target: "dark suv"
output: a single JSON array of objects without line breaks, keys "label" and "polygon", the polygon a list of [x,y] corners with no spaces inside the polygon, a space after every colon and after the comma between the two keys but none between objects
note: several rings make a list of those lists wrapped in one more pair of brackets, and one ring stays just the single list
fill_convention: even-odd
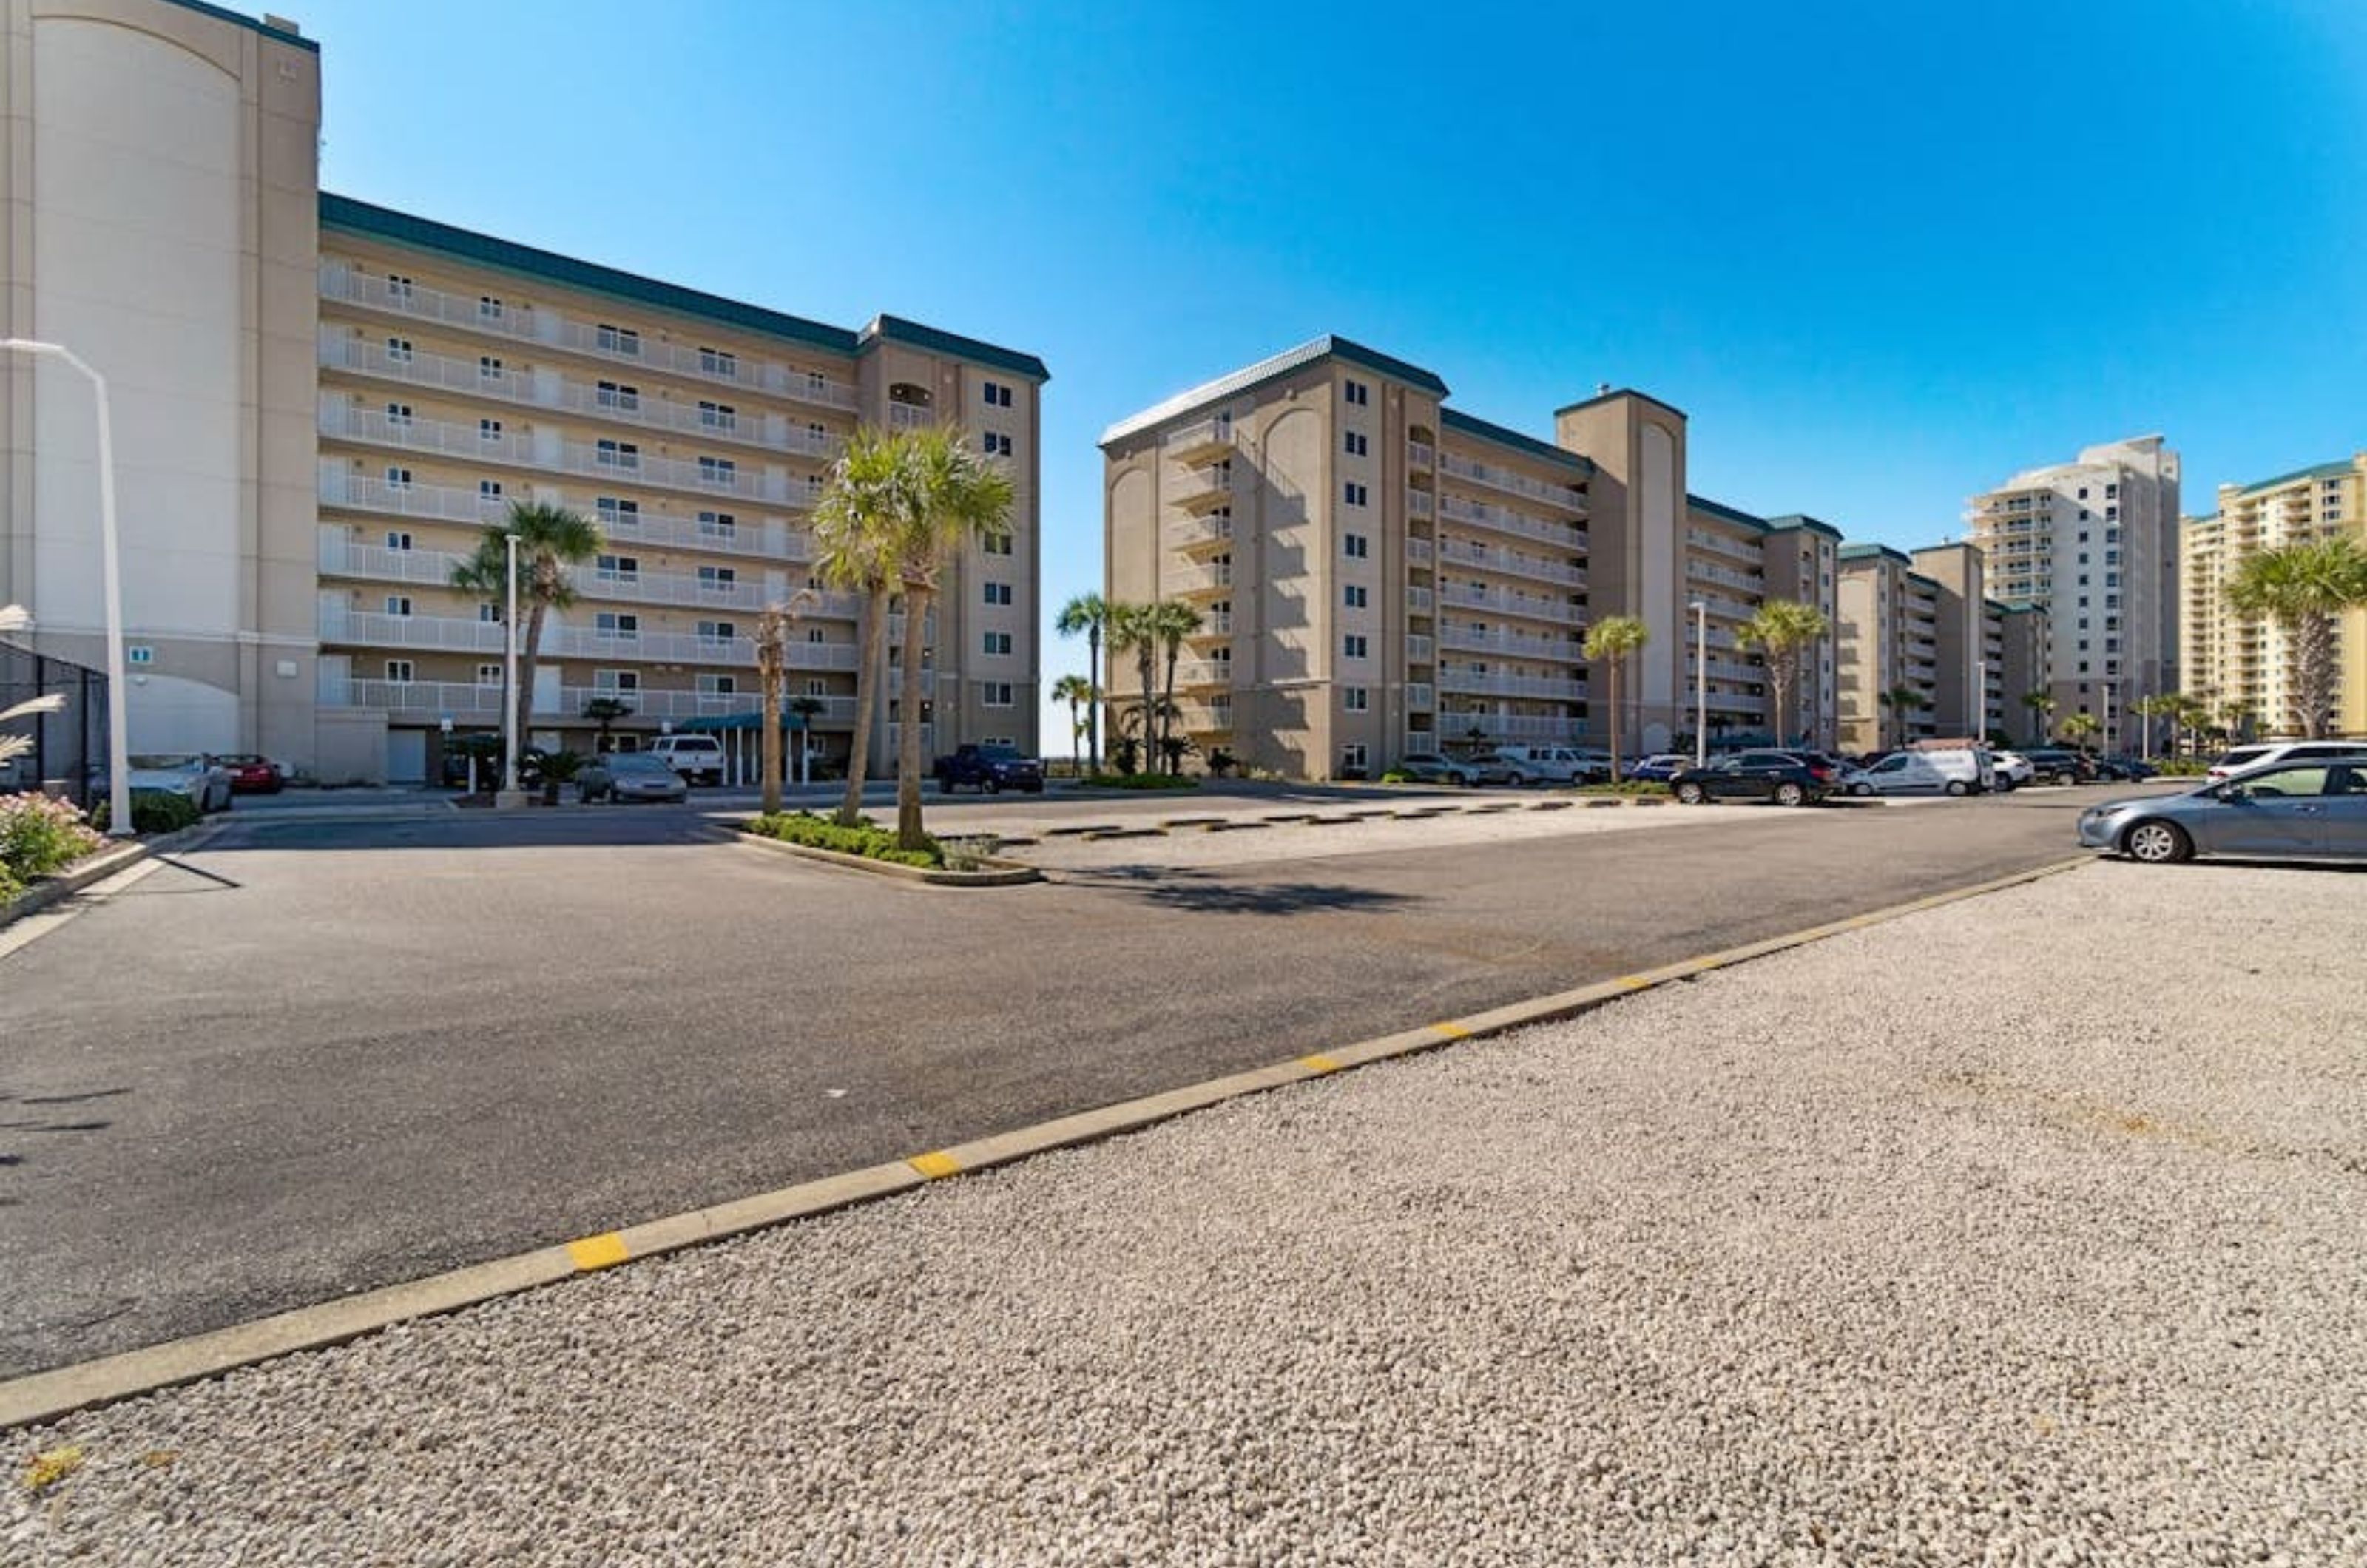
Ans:
[{"label": "dark suv", "polygon": [[1748,750],[1712,760],[1704,767],[1682,769],[1670,781],[1676,799],[1688,804],[1727,798],[1756,798],[1789,807],[1822,800],[1835,784],[1839,775],[1833,766],[1786,751]]},{"label": "dark suv", "polygon": [[2099,774],[2095,762],[2085,753],[2067,749],[2037,749],[2022,753],[2033,769],[2033,782],[2050,784],[2091,784],[2097,782]]}]

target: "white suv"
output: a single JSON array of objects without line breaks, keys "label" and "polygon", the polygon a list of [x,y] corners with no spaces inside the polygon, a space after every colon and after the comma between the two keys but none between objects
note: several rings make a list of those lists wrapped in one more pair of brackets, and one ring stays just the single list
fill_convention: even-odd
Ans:
[{"label": "white suv", "polygon": [[2250,744],[2233,748],[2214,761],[2208,770],[2208,778],[2214,783],[2236,773],[2272,763],[2314,761],[2350,757],[2367,751],[2367,741],[2306,741],[2282,740]]},{"label": "white suv", "polygon": [[649,749],[691,784],[721,784],[724,775],[724,751],[719,739],[710,734],[661,735]]}]

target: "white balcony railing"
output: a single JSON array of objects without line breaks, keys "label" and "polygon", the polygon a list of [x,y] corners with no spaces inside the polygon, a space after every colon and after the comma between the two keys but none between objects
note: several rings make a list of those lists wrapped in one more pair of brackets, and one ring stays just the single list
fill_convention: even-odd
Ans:
[{"label": "white balcony railing", "polygon": [[323,606],[318,622],[319,639],[325,645],[346,645],[420,650],[502,654],[506,649],[506,630],[502,623],[454,617],[402,615]]},{"label": "white balcony railing", "polygon": [[1442,740],[1452,743],[1467,741],[1475,728],[1485,741],[1575,741],[1581,720],[1564,716],[1532,716],[1441,711],[1435,716],[1435,734],[1423,737],[1424,740]]},{"label": "white balcony railing", "polygon": [[489,305],[485,296],[454,294],[334,265],[324,265],[320,270],[320,293],[323,299],[353,304],[409,318],[513,339],[533,340],[537,332],[536,313],[527,307],[498,301]]},{"label": "white balcony railing", "polygon": [[1588,696],[1588,682],[1577,678],[1526,676],[1494,672],[1477,674],[1452,665],[1441,665],[1437,674],[1437,685],[1442,692],[1455,694],[1481,694],[1543,700],[1582,701]]},{"label": "white balcony railing", "polygon": [[1429,664],[1433,659],[1433,638],[1429,636],[1411,634],[1405,638],[1406,655],[1409,661],[1415,664]]},{"label": "white balcony railing", "polygon": [[526,466],[533,462],[532,441],[516,432],[487,434],[481,426],[450,422],[397,416],[341,401],[326,403],[320,411],[317,427],[322,437],[452,457],[471,463],[490,462]]},{"label": "white balcony railing", "polygon": [[1175,671],[1175,681],[1179,690],[1214,686],[1229,686],[1232,679],[1230,660],[1195,659],[1183,659],[1178,660]]},{"label": "white balcony railing", "polygon": [[345,703],[331,702],[328,706],[345,705],[430,719],[447,716],[498,716],[503,713],[504,687],[499,684],[475,684],[460,682],[398,682],[371,679],[353,679],[345,682]]},{"label": "white balcony railing", "polygon": [[1515,509],[1470,500],[1449,492],[1439,498],[1439,514],[1449,521],[1535,539],[1566,550],[1581,551],[1587,546],[1587,531],[1574,525],[1536,517]]},{"label": "white balcony railing", "polygon": [[1229,563],[1180,569],[1173,573],[1168,586],[1172,592],[1182,593],[1203,592],[1229,588],[1232,581],[1232,569]]},{"label": "white balcony railing", "polygon": [[1189,548],[1226,543],[1233,538],[1233,522],[1229,517],[1196,516],[1170,523],[1166,529],[1167,541],[1172,547]]},{"label": "white balcony railing", "polygon": [[1686,562],[1686,575],[1690,581],[1717,582],[1755,593],[1764,592],[1764,576],[1748,574],[1699,560],[1689,558]]},{"label": "white balcony railing", "polygon": [[506,510],[505,499],[463,489],[392,483],[372,477],[336,472],[323,476],[318,499],[324,508],[340,508],[449,522],[481,524],[500,521]]},{"label": "white balcony railing", "polygon": [[792,485],[787,476],[742,468],[736,464],[687,460],[647,453],[629,444],[569,441],[562,443],[559,460],[552,467],[613,483],[652,486],[796,507],[809,506],[817,488],[810,484]]},{"label": "white balcony railing", "polygon": [[1433,540],[1416,537],[1409,537],[1406,542],[1408,560],[1410,565],[1420,567],[1430,567],[1434,561],[1436,549]]},{"label": "white balcony railing", "polygon": [[1432,492],[1416,488],[1409,487],[1406,493],[1409,516],[1426,520],[1435,514],[1435,499]]},{"label": "white balcony railing", "polygon": [[888,405],[889,423],[890,430],[907,430],[929,427],[935,423],[934,414],[930,408],[921,405],[898,402],[892,402]]},{"label": "white balcony railing", "polygon": [[357,541],[345,529],[328,525],[318,529],[317,566],[323,577],[345,577],[422,585],[449,586],[453,570],[470,558],[466,554],[429,549],[396,548]]},{"label": "white balcony railing", "polygon": [[1759,544],[1732,538],[1706,528],[1687,527],[1686,536],[1689,542],[1707,550],[1755,565],[1763,562],[1764,549]]},{"label": "white balcony railing", "polygon": [[1560,509],[1582,514],[1588,510],[1585,494],[1575,486],[1547,483],[1495,465],[1445,450],[1439,455],[1438,465],[1443,471],[1456,479],[1549,504]]},{"label": "white balcony railing", "polygon": [[1465,583],[1442,583],[1439,592],[1442,604],[1573,625],[1583,622],[1585,611],[1563,600],[1492,589],[1476,589]]},{"label": "white balcony railing", "polygon": [[1435,708],[1435,690],[1430,683],[1414,682],[1405,686],[1405,702],[1408,710],[1417,712],[1430,711]]},{"label": "white balcony railing", "polygon": [[1415,468],[1430,468],[1435,466],[1436,450],[1431,444],[1409,438],[1408,446],[1409,464]]},{"label": "white balcony railing", "polygon": [[1582,587],[1587,581],[1585,569],[1564,562],[1550,560],[1517,552],[1455,539],[1440,541],[1439,557],[1445,562],[1484,570]]},{"label": "white balcony railing", "polygon": [[1551,637],[1499,627],[1478,632],[1463,624],[1450,620],[1442,625],[1437,637],[1442,649],[1485,651],[1570,663],[1582,660],[1581,645],[1575,639]]},{"label": "white balcony railing", "polygon": [[668,546],[791,561],[810,559],[810,542],[805,531],[774,520],[753,521],[735,518],[731,525],[645,508],[633,511],[602,507],[591,513],[608,541],[622,544]]},{"label": "white balcony railing", "polygon": [[1167,434],[1161,442],[1162,451],[1177,460],[1191,461],[1205,455],[1213,456],[1231,448],[1234,443],[1233,423],[1229,415],[1217,415],[1195,422]]},{"label": "white balcony railing", "polygon": [[756,611],[768,602],[764,584],[734,579],[727,581],[698,575],[641,571],[629,572],[578,569],[569,573],[579,593],[586,599]]}]

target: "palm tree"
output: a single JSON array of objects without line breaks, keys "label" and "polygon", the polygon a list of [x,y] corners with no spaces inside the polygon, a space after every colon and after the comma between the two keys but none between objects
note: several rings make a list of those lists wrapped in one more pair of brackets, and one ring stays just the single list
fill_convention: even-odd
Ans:
[{"label": "palm tree", "polygon": [[512,502],[503,520],[481,534],[475,552],[450,570],[451,586],[501,606],[506,604],[509,570],[508,540],[516,539],[519,597],[527,611],[526,626],[518,637],[520,679],[513,696],[517,737],[522,747],[529,728],[540,639],[549,611],[572,606],[577,596],[564,568],[593,559],[604,543],[598,526],[579,513],[554,504]]},{"label": "palm tree", "polygon": [[2248,699],[2236,697],[2223,704],[2220,712],[2232,735],[2243,739],[2250,739],[2253,736],[2253,725],[2259,716],[2259,706]]},{"label": "palm tree", "polygon": [[2173,714],[2173,727],[2182,727],[2186,731],[2187,750],[2194,750],[2193,742],[2212,718],[2211,704],[2203,697],[2197,695],[2180,695],[2177,699]]},{"label": "palm tree", "polygon": [[1606,662],[1609,683],[1609,733],[1613,783],[1621,782],[1622,758],[1620,729],[1620,692],[1622,670],[1626,657],[1638,652],[1648,643],[1649,628],[1640,617],[1612,615],[1595,623],[1588,631],[1581,649],[1586,660],[1595,662]]},{"label": "palm tree", "polygon": [[1899,684],[1877,694],[1877,702],[1890,709],[1897,722],[1897,742],[1903,748],[1908,744],[1908,728],[1912,714],[1928,705],[1920,692],[1913,686]]},{"label": "palm tree", "polygon": [[2023,705],[2031,711],[2033,730],[2036,744],[2043,745],[2047,733],[2049,717],[2058,705],[2052,693],[2041,690],[2025,693],[2021,699]]},{"label": "palm tree", "polygon": [[845,827],[860,822],[862,788],[869,769],[870,729],[883,682],[890,599],[898,581],[900,527],[911,508],[909,467],[894,436],[874,427],[859,425],[847,439],[813,510],[812,530],[817,577],[827,585],[865,594],[864,645],[858,666],[853,732],[845,791],[835,821]]},{"label": "palm tree", "polygon": [[770,604],[758,615],[755,649],[761,692],[761,765],[762,811],[768,816],[781,811],[784,766],[782,740],[782,699],[787,675],[787,649],[791,630],[800,613],[818,597],[810,590],[801,590],[786,600]]},{"label": "palm tree", "polygon": [[1179,771],[1172,760],[1182,752],[1173,747],[1171,728],[1178,713],[1173,699],[1176,671],[1183,643],[1206,625],[1202,612],[1185,601],[1163,599],[1150,607],[1150,626],[1163,658],[1165,676],[1161,694],[1161,720],[1158,743],[1160,755],[1169,761],[1169,773]]},{"label": "palm tree", "polygon": [[603,695],[588,699],[582,709],[582,716],[598,726],[595,750],[604,755],[610,750],[613,724],[631,716],[635,710],[629,704],[618,698]]},{"label": "palm tree", "polygon": [[2154,720],[2174,713],[2178,700],[2177,694],[2162,693],[2136,699],[2129,703],[2129,711],[2141,718],[2141,755],[2149,761],[2152,755],[2155,728]]},{"label": "palm tree", "polygon": [[2329,732],[2337,692],[2339,647],[2335,616],[2367,604],[2367,547],[2351,535],[2335,535],[2254,553],[2241,561],[2226,583],[2225,601],[2238,615],[2275,619],[2284,632],[2290,664],[2287,673],[2290,712],[2301,735],[2308,739],[2324,739]]},{"label": "palm tree", "polygon": [[1737,634],[1737,641],[1745,648],[1757,647],[1762,651],[1773,700],[1775,740],[1779,747],[1785,743],[1787,701],[1796,690],[1804,652],[1829,634],[1831,622],[1813,605],[1784,600],[1766,600]]},{"label": "palm tree", "polygon": [[2101,728],[2101,720],[2091,714],[2082,711],[2068,715],[2059,723],[2058,729],[2062,737],[2075,746],[2084,750],[2086,741],[2094,737]]},{"label": "palm tree", "polygon": [[1155,741],[1155,731],[1149,716],[1156,695],[1153,675],[1160,638],[1150,605],[1118,603],[1108,605],[1105,637],[1114,661],[1119,653],[1130,652],[1135,656],[1138,678],[1137,705],[1143,716],[1137,721],[1137,729],[1146,752],[1144,772],[1150,771],[1148,755]]},{"label": "palm tree", "polygon": [[[1071,673],[1059,678],[1052,686],[1050,695],[1055,702],[1066,703],[1071,711],[1072,766],[1082,777],[1083,771],[1082,756],[1079,749],[1089,719],[1080,717],[1081,708],[1089,712],[1097,695],[1094,683],[1086,677]],[[1099,633],[1097,628],[1094,635],[1096,656]]]},{"label": "palm tree", "polygon": [[1102,766],[1099,709],[1097,698],[1102,678],[1100,654],[1112,607],[1098,592],[1088,592],[1072,597],[1062,608],[1054,623],[1059,636],[1069,637],[1082,633],[1088,640],[1089,668],[1086,679],[1095,694],[1087,698],[1086,718],[1090,731],[1090,752],[1095,772]]},{"label": "palm tree", "polygon": [[921,796],[923,761],[921,729],[925,698],[923,659],[926,617],[946,559],[968,544],[1008,539],[1016,489],[1009,468],[984,456],[975,436],[957,426],[920,426],[892,438],[902,446],[911,473],[910,503],[900,530],[898,558],[905,615],[898,777],[898,847],[913,852],[926,847]]}]

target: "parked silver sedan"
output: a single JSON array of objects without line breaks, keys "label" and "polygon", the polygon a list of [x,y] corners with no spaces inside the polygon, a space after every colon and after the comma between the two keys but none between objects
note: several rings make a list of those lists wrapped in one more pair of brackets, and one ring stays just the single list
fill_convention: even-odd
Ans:
[{"label": "parked silver sedan", "polygon": [[2342,761],[2318,760],[2264,767],[2173,794],[2112,801],[2083,810],[2077,825],[2081,845],[2154,863],[2181,862],[2198,854],[2255,858],[2367,860],[2367,746]]},{"label": "parked silver sedan", "polygon": [[664,757],[646,752],[620,752],[598,758],[577,775],[578,798],[585,803],[605,798],[613,801],[651,800],[679,804],[688,798],[688,785]]}]

